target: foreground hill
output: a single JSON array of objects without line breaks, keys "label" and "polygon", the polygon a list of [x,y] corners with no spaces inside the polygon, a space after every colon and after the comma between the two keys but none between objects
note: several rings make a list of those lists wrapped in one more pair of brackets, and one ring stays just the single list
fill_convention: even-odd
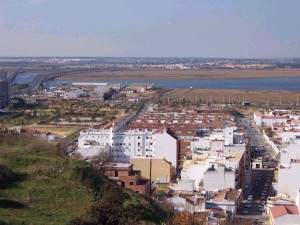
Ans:
[{"label": "foreground hill", "polygon": [[162,210],[159,214],[152,205],[149,210],[147,200],[135,195],[130,191],[120,188],[105,178],[102,174],[95,170],[88,164],[84,162],[60,156],[57,153],[56,146],[50,145],[30,137],[16,136],[5,136],[1,135],[0,141],[0,224],[110,224],[129,224],[129,221],[137,223],[143,221],[147,221],[152,224],[160,222],[165,219],[166,215]]}]

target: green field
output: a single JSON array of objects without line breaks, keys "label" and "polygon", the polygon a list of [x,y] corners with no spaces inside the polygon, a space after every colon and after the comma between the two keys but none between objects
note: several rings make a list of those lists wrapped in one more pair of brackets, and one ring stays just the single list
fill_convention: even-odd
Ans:
[{"label": "green field", "polygon": [[100,184],[104,182],[104,178],[100,176],[94,176],[90,167],[87,163],[68,158],[64,158],[55,154],[55,147],[35,140],[30,138],[15,137],[0,141],[0,163],[6,165],[10,171],[10,175],[8,179],[4,181],[0,181],[0,221],[29,224],[66,224],[71,219],[77,216],[83,215],[93,202],[94,196],[92,189],[96,182]]},{"label": "green field", "polygon": [[45,224],[49,225],[68,224],[72,225],[83,224],[109,224],[113,225],[140,224],[159,224],[167,219],[168,215],[166,211],[154,203],[150,204],[147,199],[129,190],[124,189],[109,180],[99,171],[95,170],[92,166],[85,162],[65,157],[59,155],[57,146],[46,143],[28,136],[0,134],[0,225],[22,224]]}]

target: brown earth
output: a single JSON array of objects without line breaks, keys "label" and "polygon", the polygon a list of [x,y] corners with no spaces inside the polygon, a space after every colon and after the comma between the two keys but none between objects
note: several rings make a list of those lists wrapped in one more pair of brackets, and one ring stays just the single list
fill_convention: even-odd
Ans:
[{"label": "brown earth", "polygon": [[226,69],[186,70],[170,70],[147,69],[143,70],[133,70],[111,71],[94,72],[63,76],[56,79],[61,80],[111,80],[124,81],[133,79],[138,80],[148,80],[146,79],[157,80],[167,79],[176,80],[183,80],[210,79],[239,79],[270,78],[293,77],[300,77],[300,69],[275,69],[269,70],[265,69],[260,70],[256,69]]}]

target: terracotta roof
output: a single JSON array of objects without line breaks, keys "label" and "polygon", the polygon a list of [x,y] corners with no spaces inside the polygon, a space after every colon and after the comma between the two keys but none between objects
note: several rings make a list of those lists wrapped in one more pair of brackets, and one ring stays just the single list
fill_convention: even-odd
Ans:
[{"label": "terracotta roof", "polygon": [[264,119],[288,119],[284,116],[263,116]]},{"label": "terracotta roof", "polygon": [[299,123],[299,121],[297,120],[292,120],[291,123],[296,124],[298,125]]},{"label": "terracotta roof", "polygon": [[235,201],[238,196],[239,196],[240,192],[240,190],[238,189],[226,188],[228,189],[224,189],[219,192],[213,199],[213,201],[223,201],[221,200]]},{"label": "terracotta roof", "polygon": [[260,117],[263,115],[261,113],[257,111],[258,112],[253,113],[256,115],[254,116]]},{"label": "terracotta roof", "polygon": [[297,206],[285,205],[277,205],[279,206],[275,206],[270,208],[270,212],[273,218],[275,218],[288,214],[299,214],[299,212]]},{"label": "terracotta roof", "polygon": [[158,128],[153,132],[153,134],[157,134],[158,133],[165,129],[165,128],[166,127],[162,126]]}]

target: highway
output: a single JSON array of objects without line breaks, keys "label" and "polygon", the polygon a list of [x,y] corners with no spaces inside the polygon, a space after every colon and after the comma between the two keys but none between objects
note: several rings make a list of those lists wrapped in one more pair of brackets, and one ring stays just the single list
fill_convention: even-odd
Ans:
[{"label": "highway", "polygon": [[29,84],[29,86],[18,93],[14,93],[17,94],[26,94],[32,91],[34,91],[38,89],[42,84],[48,80],[54,79],[61,76],[84,73],[89,72],[95,72],[108,70],[115,69],[115,68],[111,67],[113,68],[100,68],[84,69],[70,70],[62,71],[58,71],[50,73],[42,74],[37,75],[33,81]]}]

